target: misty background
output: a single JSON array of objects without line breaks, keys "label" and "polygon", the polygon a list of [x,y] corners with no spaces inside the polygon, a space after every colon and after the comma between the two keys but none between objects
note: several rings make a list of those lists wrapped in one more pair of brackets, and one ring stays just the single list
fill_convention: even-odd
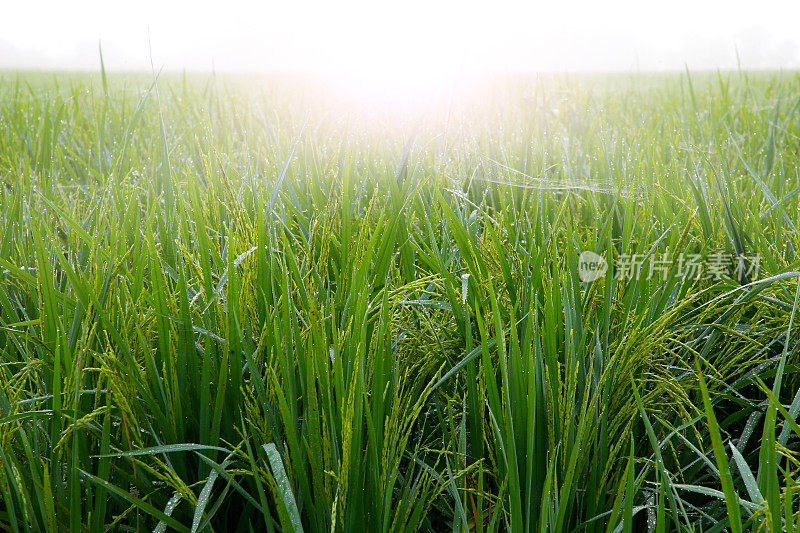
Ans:
[{"label": "misty background", "polygon": [[72,2],[40,1],[3,3],[0,9],[0,69],[99,69],[98,43],[102,43],[106,67],[112,70],[150,70],[152,57],[154,68],[229,71],[358,71],[380,66],[402,73],[416,72],[416,65],[425,64],[428,71],[439,69],[475,71],[524,70],[653,71],[727,69],[800,69],[800,2],[769,0],[759,3],[679,0],[668,4],[615,0],[603,3],[578,0],[563,2],[426,2],[418,0],[388,4],[349,0],[333,3],[306,0],[298,2],[258,2],[234,0],[225,3],[145,0],[134,2],[83,0]]}]

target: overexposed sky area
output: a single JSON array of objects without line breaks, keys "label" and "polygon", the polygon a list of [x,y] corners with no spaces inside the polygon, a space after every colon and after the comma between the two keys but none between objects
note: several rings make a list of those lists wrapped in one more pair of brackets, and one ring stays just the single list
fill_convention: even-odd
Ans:
[{"label": "overexposed sky area", "polygon": [[500,70],[657,70],[737,68],[737,48],[743,68],[791,69],[800,67],[800,0],[725,1],[681,0],[666,2],[623,0],[596,1],[584,0],[525,2],[514,0],[484,2],[405,0],[401,2],[290,0],[230,0],[226,1],[144,0],[123,2],[112,0],[0,0],[0,68],[39,68],[92,69],[98,67],[98,42],[102,42],[106,65],[114,70],[150,69],[150,48],[156,68],[202,70],[285,70],[347,73],[365,78],[379,72],[424,76],[442,72]]}]

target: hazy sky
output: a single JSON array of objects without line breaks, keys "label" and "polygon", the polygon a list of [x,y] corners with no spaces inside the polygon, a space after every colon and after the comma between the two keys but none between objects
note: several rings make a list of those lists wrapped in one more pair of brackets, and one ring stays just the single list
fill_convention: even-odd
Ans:
[{"label": "hazy sky", "polygon": [[345,72],[355,77],[402,73],[423,77],[442,72],[494,69],[568,70],[647,70],[735,68],[737,47],[744,68],[800,68],[800,0],[725,1],[683,0],[659,3],[630,0],[578,0],[535,2],[505,1],[482,2],[405,0],[391,3],[354,0],[335,1],[249,0],[208,1],[160,0],[119,1],[111,0],[0,0],[0,68],[98,68],[97,44],[101,41],[107,66],[113,69],[149,69],[149,41],[156,68],[238,70],[282,69]]}]

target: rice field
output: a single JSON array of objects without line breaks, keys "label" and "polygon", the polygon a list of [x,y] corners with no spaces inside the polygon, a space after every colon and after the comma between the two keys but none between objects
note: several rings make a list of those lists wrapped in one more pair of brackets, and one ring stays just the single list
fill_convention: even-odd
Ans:
[{"label": "rice field", "polygon": [[743,72],[514,77],[432,104],[403,107],[359,105],[306,79],[224,75],[0,74],[0,529],[11,531],[307,531],[559,532],[794,531],[800,522],[800,387],[797,322],[800,231],[800,78],[796,73]]}]

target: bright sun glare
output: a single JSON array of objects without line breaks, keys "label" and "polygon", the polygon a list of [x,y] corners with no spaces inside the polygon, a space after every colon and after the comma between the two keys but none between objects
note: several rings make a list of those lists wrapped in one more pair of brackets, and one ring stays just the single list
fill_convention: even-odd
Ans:
[{"label": "bright sun glare", "polygon": [[334,69],[326,69],[324,75],[336,90],[346,97],[374,104],[390,104],[395,105],[422,104],[445,99],[455,90],[458,83],[465,75],[464,66],[459,62],[459,58],[435,53],[415,53],[403,47],[401,42],[396,48],[393,42],[369,51],[362,62],[345,63]]},{"label": "bright sun glare", "polygon": [[448,3],[430,4],[412,1],[399,10],[396,4],[365,4],[347,12],[348,16],[334,15],[344,30],[337,35],[330,35],[330,26],[308,37],[319,40],[313,48],[324,51],[323,55],[311,60],[313,70],[320,70],[340,89],[352,97],[372,103],[424,103],[445,98],[454,90],[457,83],[476,74],[480,57],[475,45],[478,41],[485,45],[481,32],[479,12],[474,9],[458,9],[457,5]]}]

